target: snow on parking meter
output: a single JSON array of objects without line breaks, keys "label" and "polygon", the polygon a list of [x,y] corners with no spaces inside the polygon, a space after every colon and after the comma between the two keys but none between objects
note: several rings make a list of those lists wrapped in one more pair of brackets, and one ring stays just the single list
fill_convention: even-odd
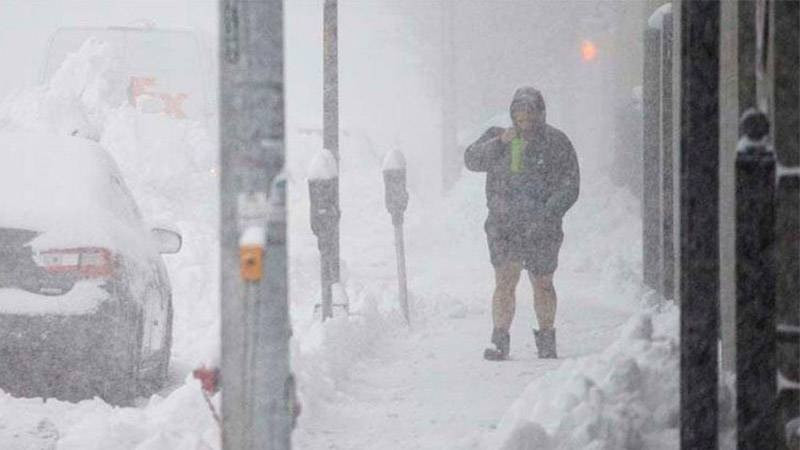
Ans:
[{"label": "snow on parking meter", "polygon": [[396,226],[403,224],[403,216],[408,204],[408,194],[406,190],[406,163],[404,155],[398,150],[393,150],[388,153],[385,158],[383,164],[383,175],[385,186],[385,200],[387,209],[392,217],[393,224]]}]

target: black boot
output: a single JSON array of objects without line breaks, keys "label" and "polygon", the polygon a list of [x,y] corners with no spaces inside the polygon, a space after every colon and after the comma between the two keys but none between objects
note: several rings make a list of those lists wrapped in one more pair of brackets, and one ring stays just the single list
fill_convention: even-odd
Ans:
[{"label": "black boot", "polygon": [[507,360],[510,350],[510,336],[508,331],[495,328],[492,333],[491,342],[495,345],[496,349],[488,348],[484,350],[484,358],[487,360],[496,361]]},{"label": "black boot", "polygon": [[556,347],[555,329],[541,330],[534,330],[535,339],[538,352],[538,357],[541,359],[553,359],[557,358]]}]

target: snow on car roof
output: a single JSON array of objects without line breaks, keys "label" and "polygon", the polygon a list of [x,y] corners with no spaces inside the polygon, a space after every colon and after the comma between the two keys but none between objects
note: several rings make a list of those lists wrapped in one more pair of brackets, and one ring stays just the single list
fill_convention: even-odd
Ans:
[{"label": "snow on car roof", "polygon": [[123,194],[126,189],[113,160],[100,145],[92,141],[80,138],[28,132],[0,132],[0,227],[28,229],[43,232],[35,241],[37,247],[96,245],[116,249],[131,247],[136,239],[133,229],[138,219],[135,205],[125,205],[127,199]]},{"label": "snow on car roof", "polygon": [[1,132],[0,139],[0,207],[4,213],[0,221],[33,220],[35,216],[55,212],[64,213],[89,206],[94,207],[104,203],[102,187],[109,172],[102,150],[96,143],[84,139],[32,133]]}]

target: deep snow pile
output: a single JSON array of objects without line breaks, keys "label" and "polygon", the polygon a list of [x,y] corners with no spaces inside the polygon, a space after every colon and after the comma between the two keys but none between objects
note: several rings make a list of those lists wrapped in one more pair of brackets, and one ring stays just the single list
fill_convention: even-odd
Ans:
[{"label": "deep snow pile", "polygon": [[567,361],[556,370],[531,384],[509,410],[495,433],[489,438],[487,447],[506,450],[547,449],[659,449],[674,448],[678,438],[679,358],[679,345],[677,340],[678,314],[673,306],[662,311],[644,312],[632,317],[622,330],[620,338],[601,354],[577,360]]},{"label": "deep snow pile", "polygon": [[[679,309],[673,304],[663,304],[646,309],[633,316],[621,330],[619,338],[601,354],[577,360],[567,361],[556,370],[529,385],[520,397],[506,413],[496,431],[487,436],[483,444],[484,448],[507,450],[638,449],[663,450],[679,447],[680,352],[679,333]],[[735,448],[734,380],[729,376],[720,383],[719,395],[720,405],[721,448]]]}]

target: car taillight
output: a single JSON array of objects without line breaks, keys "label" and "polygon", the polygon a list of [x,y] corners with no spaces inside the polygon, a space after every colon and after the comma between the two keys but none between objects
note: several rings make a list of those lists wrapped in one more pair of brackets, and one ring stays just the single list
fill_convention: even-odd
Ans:
[{"label": "car taillight", "polygon": [[70,274],[79,276],[81,278],[99,278],[108,277],[113,274],[113,259],[110,251],[103,248],[76,248],[72,249],[47,250],[38,252],[35,257],[36,263],[47,271],[54,274]]}]

